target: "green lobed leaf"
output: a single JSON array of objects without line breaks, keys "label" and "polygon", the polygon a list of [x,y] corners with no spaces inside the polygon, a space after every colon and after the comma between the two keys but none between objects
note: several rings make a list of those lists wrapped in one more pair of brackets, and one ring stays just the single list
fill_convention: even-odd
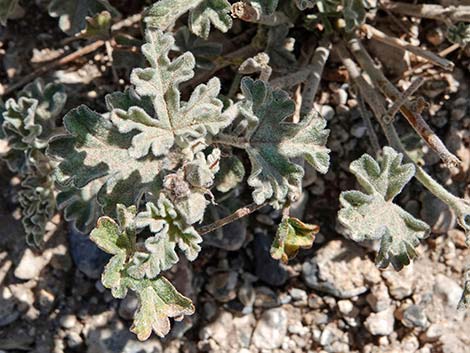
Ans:
[{"label": "green lobed leaf", "polygon": [[148,97],[152,102],[155,116],[151,115],[139,106],[130,107],[127,111],[120,109],[113,109],[112,120],[122,133],[127,133],[131,131],[139,131],[132,140],[132,147],[129,151],[132,157],[137,158],[143,157],[150,153],[157,157],[167,154],[169,150],[175,143],[182,148],[187,147],[193,141],[203,138],[208,134],[215,134],[231,122],[221,114],[223,104],[217,97],[220,90],[220,81],[216,78],[211,79],[206,85],[202,84],[195,88],[188,102],[180,102],[179,84],[193,77],[195,62],[194,56],[188,52],[172,60],[168,59],[168,54],[174,43],[173,36],[149,29],[146,33],[147,42],[141,49],[152,67],[144,69],[134,69],[130,80],[135,86],[137,94],[142,97]]},{"label": "green lobed leaf", "polygon": [[394,197],[400,193],[404,187],[413,176],[415,171],[413,164],[402,164],[403,156],[388,146],[383,149],[383,157],[378,164],[371,156],[365,154],[357,160],[351,163],[350,169],[366,192],[354,191],[347,191],[340,194],[340,201],[342,208],[339,212],[338,217],[339,221],[351,232],[350,236],[353,241],[381,240],[380,248],[376,261],[379,267],[387,267],[390,263],[398,270],[409,263],[417,254],[415,249],[421,239],[425,238],[429,232],[429,226],[422,221],[415,218],[393,202]]},{"label": "green lobed leaf", "polygon": [[190,12],[189,21],[189,27],[193,33],[207,40],[210,32],[211,24],[224,33],[230,29],[233,21],[230,15],[231,7],[230,3],[226,0],[204,0]]},{"label": "green lobed leaf", "polygon": [[108,11],[113,17],[117,17],[121,14],[110,4],[108,0],[52,0],[49,5],[48,10],[51,17],[59,17],[59,26],[61,30],[70,35],[76,34],[86,28],[86,18],[90,16],[92,17],[97,14],[103,11]]},{"label": "green lobed leaf", "polygon": [[184,315],[192,315],[194,312],[194,307],[190,299],[180,294],[164,276],[151,281],[147,280],[139,284],[137,290],[140,304],[135,315],[134,322],[131,329],[137,336],[139,340],[146,340],[154,331],[159,337],[163,337],[170,331],[170,323],[169,318],[178,318]]},{"label": "green lobed leaf", "polygon": [[277,230],[275,238],[272,244],[270,252],[272,257],[285,263],[296,256],[300,248],[306,249],[311,247],[315,239],[315,234],[319,233],[319,228],[317,225],[307,224],[294,217],[285,217],[282,221]]},{"label": "green lobed leaf", "polygon": [[[125,298],[129,289],[137,293],[139,306],[135,316],[134,322],[131,330],[136,334],[141,341],[148,338],[153,330],[156,334],[162,337],[168,333],[170,329],[169,318],[177,318],[183,315],[190,315],[195,311],[191,301],[179,293],[168,280],[160,276],[148,280],[134,271],[135,261],[141,256],[141,252],[137,251],[136,236],[136,227],[147,226],[158,234],[151,238],[150,246],[154,246],[163,230],[171,234],[174,230],[168,228],[174,227],[165,222],[173,216],[174,209],[166,198],[162,198],[159,203],[160,209],[156,208],[153,204],[147,204],[147,212],[138,214],[135,205],[127,208],[122,205],[117,206],[118,223],[108,217],[100,217],[97,226],[92,232],[90,238],[103,250],[113,255],[102,274],[102,282],[105,287],[111,289],[113,295],[117,298]],[[156,209],[159,217],[165,217],[160,219],[154,218]],[[162,252],[161,256],[168,256]]]},{"label": "green lobed leaf", "polygon": [[153,189],[158,183],[158,172],[165,167],[163,160],[146,158],[137,160],[129,157],[128,150],[131,146],[132,134],[121,134],[110,120],[84,106],[80,106],[67,114],[64,118],[64,125],[69,135],[55,136],[49,143],[48,153],[60,161],[56,175],[58,182],[64,185],[72,186],[80,189],[93,182],[99,183],[98,201],[103,207],[105,213],[112,212],[116,204],[121,203],[129,205],[139,200],[144,192]]},{"label": "green lobed leaf", "polygon": [[70,187],[66,188],[58,193],[56,197],[57,207],[63,211],[65,221],[73,222],[73,226],[83,233],[88,234],[95,227],[98,217],[103,214],[102,208],[97,199],[99,191],[102,185],[99,180],[94,180],[82,188]]},{"label": "green lobed leaf", "polygon": [[[187,224],[166,196],[161,195],[156,205],[152,203],[147,203],[145,212],[139,213],[136,220],[138,227],[149,227],[153,233],[157,232],[159,228],[165,228],[169,241],[177,245],[185,254],[190,261],[194,261],[198,255],[201,249],[199,244],[202,242],[202,239],[196,230],[191,226]],[[166,229],[162,223],[167,223]]]},{"label": "green lobed leaf", "polygon": [[166,30],[175,23],[178,18],[204,1],[205,0],[158,0],[144,12],[144,21],[149,28],[155,28],[163,31]]},{"label": "green lobed leaf", "polygon": [[55,212],[56,207],[53,184],[49,177],[38,175],[29,175],[21,184],[22,189],[18,193],[18,200],[21,206],[22,218],[22,222],[26,235],[26,242],[31,246],[41,246],[45,234],[46,226],[53,216]]},{"label": "green lobed leaf", "polygon": [[253,199],[257,204],[261,204],[268,200],[276,206],[285,201],[288,196],[292,198],[300,192],[302,179],[304,174],[303,167],[294,162],[294,158],[302,157],[318,171],[326,174],[329,164],[329,151],[325,146],[329,131],[324,129],[326,124],[322,117],[306,116],[301,123],[289,123],[284,120],[294,113],[294,102],[288,97],[287,93],[281,90],[273,90],[265,82],[244,77],[242,81],[242,91],[246,100],[240,106],[241,111],[247,120],[248,125],[244,137],[247,141],[244,147],[252,164],[252,170],[247,183],[254,188]]}]

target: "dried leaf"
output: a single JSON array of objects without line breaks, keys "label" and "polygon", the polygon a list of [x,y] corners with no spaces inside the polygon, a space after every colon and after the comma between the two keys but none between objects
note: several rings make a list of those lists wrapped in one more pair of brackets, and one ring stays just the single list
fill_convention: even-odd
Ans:
[{"label": "dried leaf", "polygon": [[271,256],[275,259],[280,260],[284,263],[286,263],[297,255],[299,249],[306,249],[311,247],[315,239],[315,234],[317,234],[319,230],[319,226],[304,223],[298,219],[293,217],[285,217],[282,221],[278,228],[276,235],[271,247]]},{"label": "dried leaf", "polygon": [[373,240],[380,239],[381,245],[376,261],[379,267],[384,268],[391,263],[398,270],[409,263],[417,255],[415,247],[419,244],[419,240],[425,238],[429,231],[429,225],[417,219],[397,205],[393,203],[393,199],[399,194],[415,173],[414,164],[401,164],[403,156],[389,147],[385,147],[380,164],[370,156],[366,154],[359,159],[351,163],[350,169],[366,192],[354,191],[343,192],[340,197],[340,202],[343,208],[339,212],[338,219],[351,232],[350,237],[355,241]]}]

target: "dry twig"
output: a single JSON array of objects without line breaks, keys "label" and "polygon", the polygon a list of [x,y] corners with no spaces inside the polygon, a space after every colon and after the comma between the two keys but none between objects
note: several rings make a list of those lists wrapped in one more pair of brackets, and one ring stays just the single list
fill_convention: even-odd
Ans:
[{"label": "dry twig", "polygon": [[246,216],[258,210],[267,204],[263,204],[259,205],[255,203],[250,204],[235,211],[235,212],[228,216],[218,220],[208,225],[200,227],[197,230],[200,235],[204,235],[224,226]]},{"label": "dry twig", "polygon": [[431,62],[441,67],[446,70],[452,70],[455,66],[452,62],[437,55],[429,51],[413,45],[403,40],[389,36],[383,32],[379,30],[368,24],[363,24],[360,28],[368,37],[381,42],[387,45],[410,52]]},{"label": "dry twig", "polygon": [[[459,159],[449,151],[442,141],[432,130],[419,113],[413,111],[413,107],[410,101],[400,107],[400,110],[410,124],[421,137],[427,143],[429,147],[435,151],[447,166],[457,166],[461,163]],[[358,61],[361,66],[367,73],[375,84],[387,98],[393,101],[398,100],[401,95],[399,90],[395,87],[375,65],[374,62],[362,45],[358,39],[353,39],[348,42],[349,48]]]},{"label": "dry twig", "polygon": [[413,4],[398,2],[393,2],[387,1],[382,4],[383,8],[395,13],[408,16],[425,18],[437,20],[445,22],[457,22],[461,21],[466,22],[470,22],[470,6],[448,6],[446,7],[438,5],[428,4]]}]

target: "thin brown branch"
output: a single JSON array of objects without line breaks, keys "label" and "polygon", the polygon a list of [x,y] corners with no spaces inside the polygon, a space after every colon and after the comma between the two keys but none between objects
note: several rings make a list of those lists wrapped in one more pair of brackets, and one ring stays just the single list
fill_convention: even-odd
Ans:
[{"label": "thin brown branch", "polygon": [[25,76],[18,81],[10,85],[5,89],[4,94],[7,95],[19,88],[34,80],[36,78],[58,67],[65,65],[74,61],[81,57],[91,53],[95,51],[101,47],[105,45],[105,41],[99,40],[61,58],[52,61],[40,67],[31,73]]},{"label": "thin brown branch", "polygon": [[407,103],[409,98],[415,93],[424,82],[424,78],[419,78],[414,80],[411,84],[400,96],[391,106],[386,113],[385,120],[386,123],[393,123],[395,116],[399,111],[403,105]]},{"label": "thin brown branch", "polygon": [[451,21],[452,22],[470,22],[470,6],[465,6],[461,5],[457,6],[448,6],[446,7],[438,5],[428,4],[413,4],[398,2],[393,2],[387,1],[382,4],[383,8],[395,13],[408,16],[425,18],[437,20],[445,22]]},{"label": "thin brown branch", "polygon": [[[432,64],[426,63],[423,62],[408,70],[404,72],[403,77],[408,77],[416,73],[424,72],[426,70],[430,69],[432,66]],[[441,57],[445,57],[448,55],[461,47],[459,44],[455,43],[441,51],[437,54]]]},{"label": "thin brown branch", "polygon": [[[413,111],[413,106],[411,102],[407,102],[401,106],[400,110],[409,123],[428,145],[433,150],[437,153],[447,166],[457,166],[461,163],[459,159],[449,151],[441,140],[428,125],[420,114]],[[362,45],[358,39],[353,39],[348,42],[349,48],[358,61],[361,66],[370,77],[374,83],[382,92],[386,97],[392,101],[398,100],[400,96],[400,92],[385,76],[375,65],[374,62]]]},{"label": "thin brown branch", "polygon": [[390,46],[406,51],[408,51],[437,65],[447,70],[451,70],[455,67],[454,63],[434,53],[429,51],[413,45],[405,41],[398,38],[390,37],[385,33],[368,24],[365,24],[360,27],[360,30],[366,33],[367,37],[383,43]]},{"label": "thin brown branch", "polygon": [[[87,45],[67,55],[56,59],[41,66],[31,73],[25,76],[18,81],[10,85],[4,90],[3,94],[7,95],[18,89],[42,75],[54,69],[72,62],[79,58],[92,53],[106,44],[106,41],[102,40],[98,40]],[[125,27],[130,26],[140,21],[142,15],[138,14],[125,19],[116,23],[112,27],[112,31],[117,31]]]},{"label": "thin brown branch", "polygon": [[197,230],[200,235],[204,235],[209,233],[224,226],[248,215],[258,210],[267,204],[263,204],[259,205],[255,203],[250,204],[235,211],[235,212],[228,216],[218,220],[208,225],[200,227]]}]

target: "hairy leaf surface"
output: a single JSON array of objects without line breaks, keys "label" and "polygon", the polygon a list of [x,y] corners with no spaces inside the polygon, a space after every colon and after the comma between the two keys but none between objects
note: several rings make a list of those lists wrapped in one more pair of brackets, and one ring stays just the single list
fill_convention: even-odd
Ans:
[{"label": "hairy leaf surface", "polygon": [[177,318],[185,315],[190,315],[195,311],[190,299],[186,298],[177,291],[168,280],[161,276],[151,279],[140,277],[136,278],[131,270],[134,260],[138,255],[136,241],[136,226],[146,224],[152,229],[161,232],[160,225],[165,226],[165,220],[148,220],[149,214],[144,214],[136,219],[137,209],[133,206],[127,208],[119,204],[117,207],[118,223],[108,217],[103,217],[98,221],[97,228],[91,233],[90,238],[103,250],[113,255],[106,267],[102,277],[102,282],[105,287],[111,289],[113,296],[124,299],[129,289],[136,292],[139,300],[139,306],[135,316],[132,330],[141,341],[147,339],[153,331],[158,335],[162,337],[170,331],[169,317]]},{"label": "hairy leaf surface", "polygon": [[77,188],[82,188],[94,181],[99,181],[101,185],[98,196],[100,203],[104,206],[105,212],[111,212],[117,203],[130,204],[139,199],[145,191],[152,189],[158,184],[157,173],[165,167],[163,160],[145,158],[139,159],[129,158],[128,150],[131,146],[132,134],[121,134],[108,119],[84,106],[80,106],[67,114],[64,119],[64,126],[70,135],[59,136],[51,139],[48,152],[61,161],[56,176],[60,183],[66,185],[72,185]]},{"label": "hairy leaf surface", "polygon": [[254,188],[253,199],[258,205],[270,199],[274,204],[283,203],[287,196],[294,196],[299,192],[304,172],[302,167],[294,162],[293,158],[302,157],[318,171],[326,174],[329,164],[329,151],[325,146],[329,131],[325,129],[326,123],[323,118],[310,116],[305,117],[301,123],[295,124],[284,120],[294,113],[294,102],[288,97],[287,93],[281,90],[272,90],[265,82],[244,78],[242,82],[242,91],[246,99],[239,108],[249,123],[245,134],[246,144],[245,149],[253,166],[247,183]]},{"label": "hairy leaf surface", "polygon": [[138,294],[140,304],[137,310],[131,331],[135,333],[139,340],[145,340],[151,335],[152,331],[160,337],[164,337],[170,330],[170,323],[169,318],[173,318],[178,319],[185,315],[192,315],[195,309],[190,299],[180,294],[168,280],[162,276],[154,280],[146,280],[135,285],[135,289]]},{"label": "hairy leaf surface", "polygon": [[167,154],[169,150],[175,143],[182,148],[187,147],[191,142],[205,137],[208,133],[215,134],[231,122],[221,114],[223,104],[217,97],[220,90],[220,81],[216,78],[211,79],[206,85],[202,84],[196,87],[188,102],[180,102],[179,84],[193,77],[195,63],[194,56],[190,53],[186,53],[173,60],[168,59],[168,54],[174,43],[173,36],[153,30],[146,33],[147,43],[141,48],[152,68],[132,70],[131,81],[135,86],[135,90],[139,96],[149,98],[152,102],[155,116],[150,115],[146,110],[138,106],[132,106],[126,111],[119,109],[113,111],[112,120],[122,133],[127,133],[131,131],[139,131],[132,139],[132,147],[129,151],[132,157],[137,158],[143,157],[150,153],[157,157]]},{"label": "hairy leaf surface", "polygon": [[402,164],[403,156],[388,146],[383,149],[383,157],[379,164],[370,156],[366,154],[359,159],[351,163],[350,169],[366,192],[354,191],[343,192],[340,197],[340,202],[343,208],[339,211],[338,220],[351,231],[350,237],[355,241],[374,240],[381,239],[381,245],[376,261],[379,267],[386,267],[391,263],[397,269],[401,269],[404,265],[408,265],[417,254],[415,249],[421,239],[425,238],[429,231],[429,225],[417,219],[397,205],[393,203],[393,199],[398,195],[413,176],[415,172],[414,164]]},{"label": "hairy leaf surface", "polygon": [[191,11],[189,19],[189,27],[193,33],[207,40],[212,25],[224,33],[230,29],[232,25],[232,19],[230,15],[231,5],[227,0],[204,0]]}]

